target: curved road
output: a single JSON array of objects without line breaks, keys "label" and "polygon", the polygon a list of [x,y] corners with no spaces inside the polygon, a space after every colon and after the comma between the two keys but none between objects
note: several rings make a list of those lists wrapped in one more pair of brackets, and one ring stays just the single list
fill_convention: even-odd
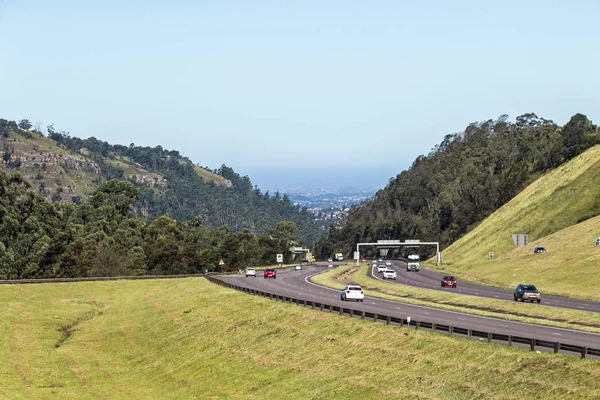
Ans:
[{"label": "curved road", "polygon": [[364,302],[345,302],[340,300],[340,290],[327,288],[310,282],[309,278],[313,275],[323,272],[324,268],[311,268],[300,271],[278,271],[276,279],[264,279],[261,274],[255,278],[242,276],[238,277],[228,276],[218,277],[224,281],[245,287],[299,299],[326,303],[331,305],[349,307],[362,311],[383,314],[401,318],[411,317],[412,319],[445,325],[449,325],[509,335],[527,337],[550,341],[595,348],[600,348],[600,334],[544,326],[461,313],[457,312],[408,304],[376,298],[366,296]]},{"label": "curved road", "polygon": [[[387,280],[388,282],[408,285],[421,288],[424,288],[482,297],[505,300],[514,301],[513,296],[514,291],[495,287],[486,286],[457,279],[457,288],[441,288],[441,276],[448,275],[432,271],[428,269],[421,267],[420,272],[413,272],[406,271],[406,262],[397,260],[390,260],[392,263],[392,268],[397,272],[397,280]],[[546,295],[542,292],[542,302],[535,306],[548,306],[564,308],[582,311],[600,312],[600,302],[588,300],[576,299],[556,296]],[[370,266],[369,275],[372,278],[381,280],[381,274],[377,273],[376,268]]]}]

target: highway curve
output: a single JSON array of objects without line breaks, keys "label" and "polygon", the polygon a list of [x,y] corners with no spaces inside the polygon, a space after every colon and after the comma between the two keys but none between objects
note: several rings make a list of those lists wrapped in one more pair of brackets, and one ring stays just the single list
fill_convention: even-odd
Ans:
[{"label": "highway curve", "polygon": [[600,334],[531,324],[468,314],[422,306],[412,305],[393,301],[370,297],[366,291],[365,302],[345,302],[340,300],[340,291],[318,285],[309,281],[311,276],[322,272],[327,269],[318,267],[296,271],[278,271],[277,279],[263,278],[261,273],[258,277],[230,276],[218,277],[223,281],[249,288],[299,299],[324,303],[336,306],[352,307],[356,310],[387,315],[400,318],[412,317],[412,319],[445,325],[451,325],[474,330],[489,331],[500,334],[519,336],[594,348],[600,348]]},{"label": "highway curve", "polygon": [[[503,300],[514,301],[513,296],[514,291],[495,287],[486,286],[457,279],[457,288],[441,288],[441,277],[447,274],[438,273],[422,267],[419,272],[410,272],[406,271],[406,261],[393,260],[392,267],[397,273],[397,280],[387,280],[388,282],[408,285],[416,287],[450,292],[455,293]],[[542,287],[542,302],[535,306],[549,306],[583,311],[600,312],[600,302],[562,297],[557,296],[545,295]],[[368,273],[371,278],[381,280],[381,274],[377,273],[376,269],[372,265]],[[535,282],[522,282],[525,283],[531,283],[535,284]]]}]

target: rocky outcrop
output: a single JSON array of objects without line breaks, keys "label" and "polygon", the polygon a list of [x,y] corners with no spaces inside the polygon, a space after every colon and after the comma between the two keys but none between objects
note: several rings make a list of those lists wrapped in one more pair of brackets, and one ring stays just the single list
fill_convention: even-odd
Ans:
[{"label": "rocky outcrop", "polygon": [[152,187],[165,187],[167,184],[167,180],[161,177],[154,176],[150,175],[133,174],[126,177],[129,180],[136,184]]},{"label": "rocky outcrop", "polygon": [[20,162],[21,167],[38,167],[42,165],[49,166],[60,166],[69,169],[84,169],[92,172],[98,174],[100,173],[100,167],[94,162],[85,158],[48,152],[30,153],[26,152],[20,155],[13,155],[11,162]]}]

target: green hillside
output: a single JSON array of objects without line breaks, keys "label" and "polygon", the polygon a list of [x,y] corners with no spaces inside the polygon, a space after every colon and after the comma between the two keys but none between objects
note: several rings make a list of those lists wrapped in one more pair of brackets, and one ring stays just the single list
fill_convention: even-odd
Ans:
[{"label": "green hillside", "polygon": [[[584,115],[576,114],[563,126],[532,114],[523,114],[512,123],[505,114],[497,119],[470,124],[464,131],[448,135],[426,155],[418,156],[409,168],[390,180],[387,186],[378,192],[373,199],[351,210],[344,224],[329,231],[329,237],[321,241],[314,252],[321,257],[333,253],[334,249],[344,249],[349,256],[358,242],[371,242],[383,239],[419,239],[423,241],[438,241],[444,248],[455,242],[514,197],[543,174],[553,170],[600,142],[600,129]],[[420,255],[424,257],[432,256],[431,249],[419,248]]]},{"label": "green hillside", "polygon": [[[596,298],[600,300],[600,278],[597,272],[600,248],[595,246],[594,240],[600,233],[600,218],[592,218],[600,213],[600,146],[595,146],[558,168],[546,174],[531,184],[513,199],[490,216],[469,233],[443,251],[445,268],[460,275],[498,285],[509,287],[524,281],[534,282],[547,292]],[[515,233],[529,234],[529,247],[516,248],[510,236]],[[531,254],[536,245],[547,247],[549,254]],[[488,251],[494,251],[495,261],[488,261]]]},{"label": "green hillside", "polygon": [[175,150],[168,150],[159,145],[154,147],[141,147],[132,143],[128,146],[108,143],[93,137],[82,139],[72,136],[69,132],[59,131],[50,124],[47,137],[26,124],[0,119],[0,149],[3,159],[0,169],[8,173],[18,172],[30,183],[32,189],[42,194],[47,200],[61,204],[83,203],[99,185],[112,179],[126,180],[131,182],[143,193],[135,207],[138,213],[151,220],[166,214],[178,221],[190,221],[199,216],[206,227],[220,227],[225,225],[233,232],[249,231],[260,234],[273,229],[280,221],[293,221],[297,226],[304,245],[312,245],[324,231],[324,226],[315,223],[313,215],[307,210],[293,204],[287,195],[264,193],[252,184],[249,176],[241,176],[225,164],[215,170],[200,166]]},{"label": "green hillside", "polygon": [[475,399],[522,399],[525,392],[528,399],[599,399],[598,362],[569,356],[533,352],[420,331],[408,330],[288,305],[248,295],[211,284],[201,278],[171,280],[95,282],[2,286],[0,293],[0,329],[3,339],[0,343],[0,377],[0,398],[15,399],[325,399]]}]

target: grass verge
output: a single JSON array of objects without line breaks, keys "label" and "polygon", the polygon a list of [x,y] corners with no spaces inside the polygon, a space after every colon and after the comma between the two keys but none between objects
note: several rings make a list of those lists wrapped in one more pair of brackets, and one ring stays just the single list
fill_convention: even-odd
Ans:
[{"label": "grass verge", "polygon": [[[600,232],[600,146],[595,146],[567,163],[546,174],[531,184],[508,203],[499,209],[443,252],[445,270],[462,278],[481,282],[500,287],[513,288],[519,283],[527,282],[536,284],[543,292],[572,297],[600,300],[600,276],[597,272],[597,266],[600,261],[600,246],[595,246],[594,241]],[[529,246],[516,248],[512,241],[511,234],[529,234]],[[534,246],[547,247],[548,254],[533,254]],[[495,260],[487,261],[490,250],[494,252]]]},{"label": "grass verge", "polygon": [[502,300],[497,300],[420,288],[399,284],[379,281],[367,276],[368,266],[364,265],[360,267],[347,266],[318,275],[310,279],[314,282],[325,286],[342,289],[347,283],[355,283],[361,285],[367,291],[369,296],[413,304],[509,320],[600,333],[600,314],[589,312],[548,307],[541,307],[536,304],[524,303],[515,303]]},{"label": "grass verge", "polygon": [[[21,399],[86,399],[96,398],[125,399],[335,399],[339,398],[500,399],[522,399],[523,392],[531,399],[583,399],[600,398],[599,362],[566,356],[536,353],[420,331],[406,330],[274,302],[210,284],[203,277],[174,280],[94,282],[3,286],[0,295],[3,306],[0,310],[1,331],[0,398]],[[71,331],[65,340],[65,328]]]}]

